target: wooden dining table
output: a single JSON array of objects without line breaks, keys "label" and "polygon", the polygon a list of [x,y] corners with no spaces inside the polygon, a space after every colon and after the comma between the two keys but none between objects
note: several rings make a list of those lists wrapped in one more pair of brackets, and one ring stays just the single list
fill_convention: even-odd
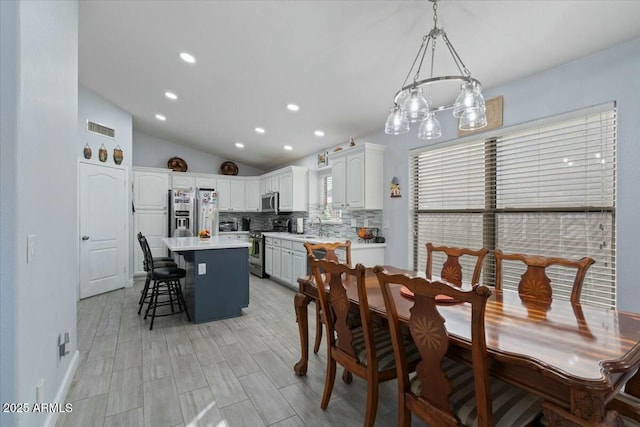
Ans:
[{"label": "wooden dining table", "polygon": [[[640,314],[577,304],[562,300],[554,300],[548,305],[521,298],[515,290],[494,291],[487,304],[485,318],[485,330],[491,375],[529,391],[544,399],[543,410],[549,426],[607,426],[619,425],[620,419],[611,407],[615,397],[628,381],[626,392],[640,396]],[[447,304],[439,307],[450,336],[449,355],[471,365],[470,310],[469,304]],[[307,307],[310,302],[318,299],[318,290],[312,278],[302,277],[298,279],[299,292],[293,297],[301,342],[301,359],[293,366],[296,375],[306,375],[308,360],[308,320]],[[387,315],[380,286],[372,269],[367,269],[365,281],[370,309],[374,315],[384,319]],[[414,300],[400,294],[400,285],[396,285],[393,290],[400,322],[407,323]],[[357,308],[358,296],[355,284],[344,281],[352,305]],[[418,272],[386,266],[387,271],[415,276]]]}]

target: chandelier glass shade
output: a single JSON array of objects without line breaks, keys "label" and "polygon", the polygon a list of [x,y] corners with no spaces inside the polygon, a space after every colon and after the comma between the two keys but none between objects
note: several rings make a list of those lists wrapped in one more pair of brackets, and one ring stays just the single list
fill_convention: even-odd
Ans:
[{"label": "chandelier glass shade", "polygon": [[[438,27],[437,0],[428,0],[433,2],[433,15],[434,25],[430,32],[423,37],[421,45],[401,88],[394,96],[394,105],[387,119],[385,126],[385,133],[393,135],[403,134],[409,132],[411,123],[420,123],[418,131],[418,139],[434,139],[440,137],[442,133],[439,121],[436,116],[437,112],[452,109],[454,117],[458,120],[460,130],[474,130],[482,128],[487,124],[485,103],[480,82],[473,77],[460,58],[443,29]],[[434,76],[434,62],[436,46],[436,42],[441,37],[460,75],[450,75]],[[432,90],[437,85],[451,84],[459,82],[460,91],[453,104],[435,105],[432,101]],[[430,51],[430,72],[428,78],[421,78],[420,73],[428,51]],[[414,77],[412,82],[407,83],[412,73]]]}]

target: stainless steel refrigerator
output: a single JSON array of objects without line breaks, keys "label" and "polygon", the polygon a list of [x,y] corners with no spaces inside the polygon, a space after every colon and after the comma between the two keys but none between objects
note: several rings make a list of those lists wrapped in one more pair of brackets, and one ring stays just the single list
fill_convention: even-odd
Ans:
[{"label": "stainless steel refrigerator", "polygon": [[195,224],[195,195],[192,190],[180,189],[171,189],[169,192],[169,222],[168,227],[169,237],[190,237],[196,235]]},{"label": "stainless steel refrigerator", "polygon": [[197,188],[195,197],[196,215],[196,222],[197,226],[193,235],[198,235],[199,232],[203,230],[209,230],[211,236],[215,236],[218,235],[218,222],[219,218],[218,203],[218,195],[214,188]]}]

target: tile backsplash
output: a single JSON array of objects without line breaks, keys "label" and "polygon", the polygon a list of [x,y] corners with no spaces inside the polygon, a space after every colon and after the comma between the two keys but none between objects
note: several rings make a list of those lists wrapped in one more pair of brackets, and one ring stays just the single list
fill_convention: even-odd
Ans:
[{"label": "tile backsplash", "polygon": [[[328,223],[323,220],[323,229],[329,236],[344,239],[350,239],[353,241],[358,241],[357,233],[357,228],[364,226],[364,220],[367,219],[369,228],[377,227],[379,236],[383,236],[383,217],[382,210],[342,210],[342,224]],[[272,226],[271,222],[277,215],[252,212],[238,213],[220,212],[220,221],[224,221],[236,219],[240,227],[242,217],[251,218],[250,229],[264,231],[271,230]],[[322,218],[322,205],[309,205],[309,212],[296,212],[278,215],[278,216],[289,218],[295,227],[296,219],[302,217],[304,220],[304,228],[305,234],[317,234],[318,230],[318,221],[316,217]],[[351,227],[352,219],[356,220],[356,227]]]}]

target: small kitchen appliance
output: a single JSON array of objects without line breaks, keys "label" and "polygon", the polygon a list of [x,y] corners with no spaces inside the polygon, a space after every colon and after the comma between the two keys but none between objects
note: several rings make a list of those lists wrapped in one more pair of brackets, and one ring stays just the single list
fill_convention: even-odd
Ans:
[{"label": "small kitchen appliance", "polygon": [[272,213],[279,214],[279,192],[271,192],[262,195],[261,200],[261,211],[264,213]]},{"label": "small kitchen appliance", "polygon": [[241,220],[241,231],[250,231],[250,226],[251,218],[247,217],[243,217]]}]

